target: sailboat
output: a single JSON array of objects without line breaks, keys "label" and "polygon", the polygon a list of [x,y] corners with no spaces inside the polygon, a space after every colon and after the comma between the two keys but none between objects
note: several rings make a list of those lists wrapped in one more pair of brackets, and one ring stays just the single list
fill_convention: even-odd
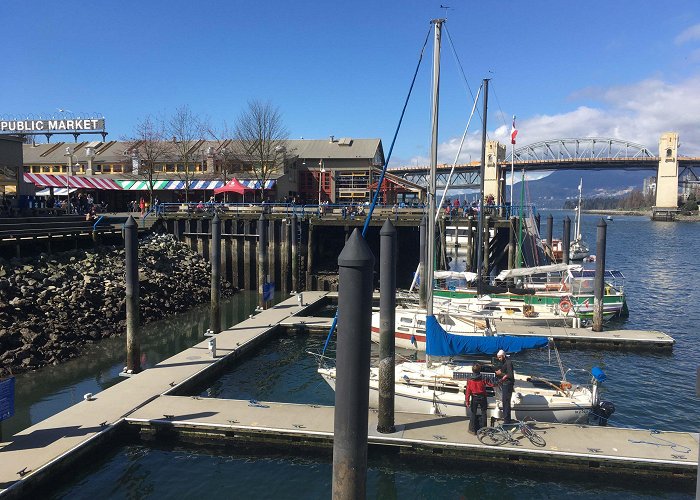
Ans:
[{"label": "sailboat", "polygon": [[579,195],[577,209],[575,231],[575,238],[570,244],[570,260],[578,261],[589,257],[590,253],[589,249],[585,242],[582,240],[581,229],[582,194],[582,177],[578,187]]},{"label": "sailboat", "polygon": [[[470,366],[451,362],[432,362],[427,363],[402,362],[395,366],[395,409],[399,411],[416,412],[445,415],[464,415],[464,392],[471,370]],[[523,419],[530,417],[542,421],[565,422],[569,423],[587,421],[590,412],[594,412],[599,405],[598,382],[604,380],[604,373],[591,379],[592,387],[575,386],[566,380],[566,373],[562,368],[562,380],[557,383],[520,374],[515,381],[512,403],[514,418]],[[425,316],[426,354],[431,357],[450,357],[464,355],[494,355],[500,349],[510,353],[547,346],[550,340],[545,337],[523,337],[476,335],[457,335],[447,332],[441,325],[433,310],[433,277],[434,247],[429,243],[427,250],[427,263],[425,277],[427,294]],[[436,212],[435,191],[437,156],[437,126],[441,28],[444,20],[433,20],[435,32],[432,115],[431,172],[428,191],[429,205],[428,230],[428,242],[434,242],[435,224],[433,216]],[[370,373],[370,406],[378,407],[379,371],[375,366]],[[334,367],[319,366],[318,373],[335,390],[336,371]],[[500,400],[494,392],[488,403],[490,416],[498,416]],[[482,142],[482,199],[483,195],[483,166],[485,146],[486,113],[484,113],[484,138]],[[477,286],[481,281],[482,245],[479,245]],[[488,80],[484,81],[484,108],[487,101]],[[483,209],[479,221],[479,234],[483,234]]]}]

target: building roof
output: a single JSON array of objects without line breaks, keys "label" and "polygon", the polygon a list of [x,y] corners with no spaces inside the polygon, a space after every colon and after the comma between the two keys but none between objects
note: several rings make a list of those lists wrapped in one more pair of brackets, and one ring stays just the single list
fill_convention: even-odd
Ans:
[{"label": "building roof", "polygon": [[[86,149],[92,147],[95,154],[94,161],[104,163],[116,163],[128,161],[128,155],[127,151],[132,143],[124,141],[83,141],[78,143],[64,142],[31,145],[26,143],[23,147],[24,159],[24,165],[41,164],[66,164],[66,147],[72,147],[74,161],[82,163],[87,162]],[[287,140],[288,157],[297,157],[301,159],[362,159],[373,160],[379,153],[379,160],[383,161],[384,157],[380,139],[362,139],[343,138],[330,140]],[[227,146],[231,141],[208,141],[202,140],[192,142],[192,160],[195,161],[212,148],[213,152]],[[177,157],[174,145],[172,156]]]}]

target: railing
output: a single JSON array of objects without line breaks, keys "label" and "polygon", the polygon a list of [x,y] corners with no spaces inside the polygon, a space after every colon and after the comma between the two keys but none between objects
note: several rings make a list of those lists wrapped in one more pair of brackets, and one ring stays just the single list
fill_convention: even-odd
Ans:
[{"label": "railing", "polygon": [[[295,216],[304,219],[329,217],[345,219],[352,219],[364,217],[370,206],[366,204],[321,204],[261,203],[233,203],[199,202],[197,203],[161,203],[149,209],[142,219],[142,224],[151,213],[157,217],[177,214],[198,215],[206,215],[223,214],[236,216],[241,215],[259,215],[263,213],[288,217]],[[427,209],[424,205],[385,205],[378,205],[375,210],[378,217],[395,216],[416,216],[421,217],[425,214]],[[485,214],[491,216],[511,217],[523,214],[528,215],[535,212],[534,205],[512,207],[508,205],[486,205]],[[471,216],[478,216],[479,207],[469,205],[457,207],[451,205],[442,210],[444,217],[450,219],[465,218]]]}]

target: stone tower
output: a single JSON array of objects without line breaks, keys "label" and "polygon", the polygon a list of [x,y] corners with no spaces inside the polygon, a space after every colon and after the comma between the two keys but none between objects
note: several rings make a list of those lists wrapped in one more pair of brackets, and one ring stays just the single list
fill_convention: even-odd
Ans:
[{"label": "stone tower", "polygon": [[656,197],[656,208],[673,209],[677,209],[678,197],[678,153],[679,137],[677,132],[667,132],[662,134],[659,143],[659,163],[657,176]]}]

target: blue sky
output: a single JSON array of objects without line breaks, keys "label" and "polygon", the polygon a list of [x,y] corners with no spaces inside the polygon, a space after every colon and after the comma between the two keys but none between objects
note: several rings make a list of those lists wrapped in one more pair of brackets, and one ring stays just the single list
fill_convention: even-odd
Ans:
[{"label": "blue sky", "polygon": [[[269,100],[281,109],[291,138],[380,137],[387,151],[431,18],[445,16],[439,1],[343,2],[213,2],[157,1],[83,2],[63,0],[59,2],[1,2],[0,15],[4,29],[3,76],[0,80],[0,117],[56,114],[59,107],[80,114],[97,112],[105,116],[110,139],[126,138],[145,115],[167,116],[185,104],[218,129],[225,121],[232,125],[249,99]],[[492,78],[488,124],[489,136],[506,141],[512,114],[518,115],[519,145],[552,138],[593,136],[612,137],[640,142],[656,152],[659,134],[670,129],[681,132],[682,154],[700,156],[700,6],[696,0],[656,2],[632,0],[571,2],[549,1],[461,2],[441,0],[447,9],[447,27],[473,92],[484,77]],[[442,74],[440,160],[451,163],[472,105],[445,37]],[[429,148],[430,54],[429,47],[396,148],[393,165],[425,162]],[[463,159],[479,156],[480,122],[473,122]]]}]

